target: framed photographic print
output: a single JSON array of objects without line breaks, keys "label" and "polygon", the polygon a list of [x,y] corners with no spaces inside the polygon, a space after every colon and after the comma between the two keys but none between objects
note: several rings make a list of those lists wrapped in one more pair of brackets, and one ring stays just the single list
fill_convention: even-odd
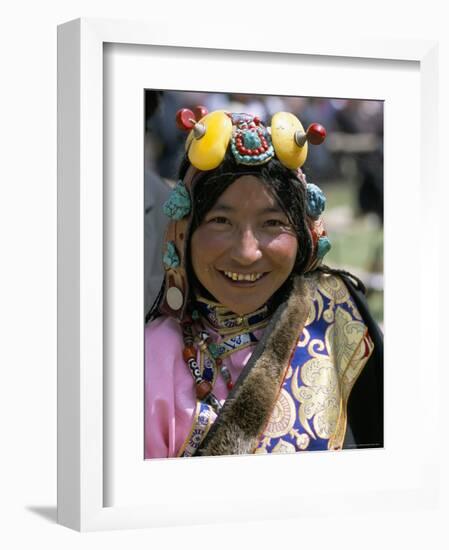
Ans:
[{"label": "framed photographic print", "polygon": [[[382,318],[383,133],[383,102],[378,100],[356,100],[226,93],[145,90],[145,265],[144,298],[147,323],[145,342],[145,458],[157,458],[256,453],[280,453],[332,449],[379,448],[383,446],[383,364],[382,337],[366,304],[362,300],[360,277],[367,282],[366,297],[381,324]],[[226,132],[219,158],[213,158]],[[279,341],[283,342],[285,354],[277,355]],[[267,369],[277,372],[266,381]],[[305,296],[310,285],[310,302]]]},{"label": "framed photographic print", "polygon": [[[61,26],[58,35],[59,164],[58,231],[59,276],[58,313],[58,522],[79,530],[160,526],[334,514],[337,499],[341,515],[363,508],[367,513],[397,509],[415,511],[437,505],[438,481],[430,472],[439,460],[429,445],[409,446],[423,431],[436,438],[437,401],[426,402],[412,424],[408,419],[425,385],[432,392],[438,381],[438,349],[424,345],[436,332],[424,320],[436,315],[438,286],[426,287],[438,249],[438,240],[427,240],[414,220],[418,218],[437,235],[437,222],[422,197],[437,194],[431,143],[437,121],[433,84],[437,69],[434,44],[411,41],[407,44],[381,41],[352,44],[335,41],[293,43],[279,37],[271,51],[244,36],[231,47],[205,32],[197,42],[173,27],[168,34],[156,25],[81,19]],[[301,148],[309,138],[309,153],[303,169],[311,181],[300,181],[302,197],[307,197],[308,185],[326,180],[326,160],[313,166],[313,156],[334,150],[329,172],[353,183],[359,211],[366,215],[343,245],[349,212],[329,176],[325,192],[334,199],[329,223],[344,229],[334,246],[334,262],[344,269],[361,269],[360,254],[372,249],[370,266],[379,265],[379,253],[383,248],[384,268],[373,267],[369,279],[376,312],[385,332],[384,435],[362,449],[348,443],[344,452],[288,452],[288,445],[309,446],[311,438],[329,448],[340,420],[321,422],[304,414],[280,436],[260,434],[256,453],[211,452],[188,459],[175,458],[187,450],[192,432],[185,425],[172,451],[156,453],[152,459],[144,446],[156,423],[146,423],[145,363],[151,362],[153,374],[165,357],[151,358],[157,347],[145,346],[145,317],[157,297],[158,281],[149,294],[147,282],[154,264],[147,246],[157,244],[166,263],[158,278],[176,275],[180,259],[179,232],[167,241],[145,229],[145,212],[152,212],[144,190],[151,170],[169,185],[161,203],[166,204],[179,182],[176,169],[183,150],[163,168],[162,144],[157,139],[175,123],[168,114],[170,101],[183,103],[191,112],[184,121],[190,139],[204,144],[213,130],[208,115],[215,113],[228,130],[228,141],[242,157],[250,157],[240,173],[249,202],[232,195],[234,178],[220,196],[230,193],[218,214],[216,199],[192,227],[193,238],[206,222],[205,240],[187,249],[192,270],[207,293],[205,304],[218,297],[244,318],[258,310],[282,287],[297,261],[297,247],[304,244],[287,230],[292,221],[278,196],[261,191],[257,159],[271,152],[288,164],[291,154],[284,156],[275,113],[308,112],[296,138]],[[277,263],[257,263],[264,234],[270,245],[290,236],[290,269],[268,289],[270,277],[284,273]],[[232,226],[255,246],[256,264],[233,252],[209,261]],[[190,389],[206,381],[207,359],[201,364],[201,345],[211,356],[222,385],[230,382],[220,368],[228,359],[210,351],[207,334],[193,334],[202,379],[189,378]],[[313,146],[312,127],[317,114],[326,114],[332,128],[326,146]],[[175,314],[182,309],[186,293],[168,290],[181,287],[168,282],[161,295]],[[351,140],[350,125],[358,116],[373,123],[369,131],[358,131],[359,140]],[[149,115],[149,99],[163,90],[159,125]],[[381,174],[381,197],[370,202],[360,190],[362,182],[375,187]],[[290,391],[303,400],[300,379],[292,369]],[[400,267],[408,258],[417,267],[404,277]],[[260,200],[271,215],[262,219],[254,209]],[[257,287],[256,300],[242,306],[251,287]],[[178,334],[179,358],[190,344]],[[204,153],[189,155],[190,164],[202,163]],[[229,390],[236,397],[240,383],[232,378]],[[413,291],[416,317],[407,316]],[[243,113],[251,111],[251,120],[222,113]],[[340,251],[350,248],[353,258],[343,258]],[[176,348],[160,340],[162,352]],[[366,239],[373,226],[376,230],[368,248]],[[363,349],[368,361],[371,343],[366,341]],[[295,160],[287,169],[296,170],[303,165]],[[403,344],[418,332],[412,346]],[[336,407],[331,414],[338,417],[343,409]],[[363,169],[359,162],[373,155]],[[220,276],[218,288],[210,274]],[[316,349],[324,351],[325,337]],[[357,311],[351,322],[361,322]],[[332,434],[322,427],[332,425]]]}]

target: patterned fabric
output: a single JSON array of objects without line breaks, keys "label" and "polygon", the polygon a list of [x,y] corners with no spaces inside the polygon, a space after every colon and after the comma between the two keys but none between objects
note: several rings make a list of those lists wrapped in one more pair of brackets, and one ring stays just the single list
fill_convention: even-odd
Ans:
[{"label": "patterned fabric", "polygon": [[258,328],[265,326],[269,316],[268,308],[266,306],[250,314],[239,316],[231,312],[220,304],[200,297],[197,297],[196,308],[202,316],[211,326],[219,331],[221,335],[229,334],[240,333],[244,330],[250,329],[254,331]]},{"label": "patterned fabric", "polygon": [[[316,291],[315,298],[302,334],[298,335],[298,340],[270,419],[254,452],[261,453],[294,452],[308,450],[338,449],[342,447],[346,429],[347,418],[346,411],[348,399],[352,388],[373,350],[373,345],[359,312],[344,283],[338,277],[322,277]],[[212,419],[202,431],[202,437],[198,437],[193,441],[190,433],[182,456],[191,456],[198,447],[212,424]],[[191,433],[197,434],[195,422]]]},{"label": "patterned fabric", "polygon": [[210,405],[200,401],[197,402],[194,419],[192,424],[192,428],[179,453],[180,456],[188,457],[193,455],[201,442],[207,434],[216,417],[216,414]]},{"label": "patterned fabric", "polygon": [[321,279],[312,310],[293,356],[270,421],[262,437],[256,452],[294,452],[304,450],[321,450],[341,448],[346,430],[346,407],[350,392],[373,349],[372,343],[359,313],[343,282],[337,278]]},{"label": "patterned fabric", "polygon": [[[198,412],[198,405],[195,394],[192,376],[183,358],[183,338],[180,324],[170,317],[160,316],[145,327],[145,459],[176,457],[192,432]],[[221,403],[225,402],[229,392],[225,381],[207,355],[198,353],[197,360],[200,365],[200,356],[205,358],[204,364],[200,366],[203,376],[213,384],[214,393]],[[250,358],[254,345],[234,352],[224,360],[232,375],[233,381],[237,379]],[[263,330],[256,330],[256,336],[259,340]]]}]

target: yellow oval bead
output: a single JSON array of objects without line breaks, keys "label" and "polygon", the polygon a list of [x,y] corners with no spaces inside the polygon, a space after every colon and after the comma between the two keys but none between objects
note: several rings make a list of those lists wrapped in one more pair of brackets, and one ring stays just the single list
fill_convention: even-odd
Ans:
[{"label": "yellow oval bead", "polygon": [[296,144],[295,139],[295,133],[299,130],[304,133],[304,128],[296,116],[287,112],[279,112],[272,116],[271,125],[271,137],[274,149],[277,157],[284,166],[294,170],[302,166],[306,160],[308,148],[307,142],[301,147]]},{"label": "yellow oval bead", "polygon": [[199,122],[205,126],[205,134],[199,139],[194,139],[193,130],[189,133],[186,145],[188,149],[188,157],[191,163],[198,169],[204,171],[211,170],[219,166],[223,160],[232,135],[232,123],[230,117],[223,111],[215,111],[202,118]]}]

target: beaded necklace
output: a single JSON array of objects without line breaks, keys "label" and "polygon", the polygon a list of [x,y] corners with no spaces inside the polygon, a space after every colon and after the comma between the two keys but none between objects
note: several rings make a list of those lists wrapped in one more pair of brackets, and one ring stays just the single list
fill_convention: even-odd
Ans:
[{"label": "beaded necklace", "polygon": [[[269,318],[268,307],[264,307],[251,314],[239,316],[227,310],[219,304],[202,298],[198,298],[191,316],[186,318],[182,325],[184,345],[183,357],[194,380],[197,399],[210,404],[218,415],[222,405],[212,392],[217,372],[219,371],[224,380],[229,391],[233,388],[234,383],[228,367],[224,364],[223,359],[235,351],[243,349],[257,342],[254,331],[264,328],[268,324]],[[212,342],[208,330],[214,329],[222,339],[219,343]],[[199,350],[200,365],[197,360],[197,350]]]}]

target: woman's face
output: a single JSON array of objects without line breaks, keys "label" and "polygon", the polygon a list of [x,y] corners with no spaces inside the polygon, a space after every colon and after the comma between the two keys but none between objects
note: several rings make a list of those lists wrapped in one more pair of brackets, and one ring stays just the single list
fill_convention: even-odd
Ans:
[{"label": "woman's face", "polygon": [[294,266],[298,247],[298,243],[296,234],[283,210],[263,182],[254,176],[247,175],[239,178],[226,189],[192,235],[191,245],[192,265],[197,278],[200,282],[218,302],[226,306],[232,311],[241,315],[249,313],[263,306],[272,295],[279,289],[289,276]]}]

